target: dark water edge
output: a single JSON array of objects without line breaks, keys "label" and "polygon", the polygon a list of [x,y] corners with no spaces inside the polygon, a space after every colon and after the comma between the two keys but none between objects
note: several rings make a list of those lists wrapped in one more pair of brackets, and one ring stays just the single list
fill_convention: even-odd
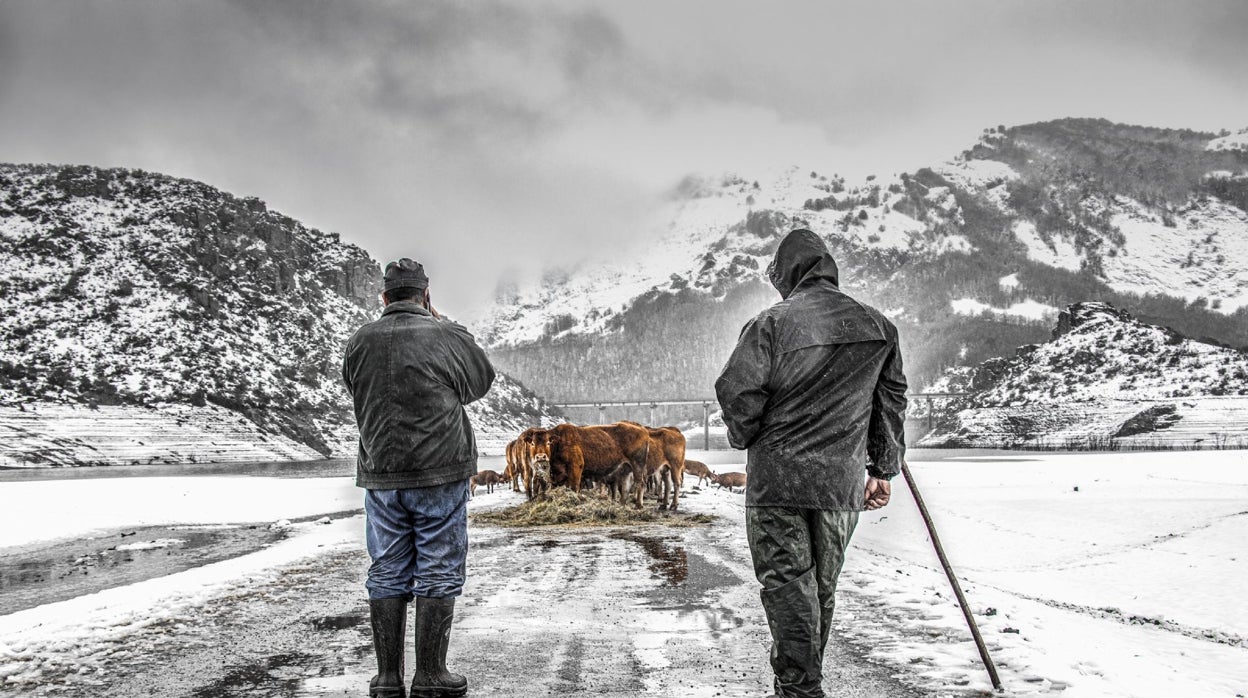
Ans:
[{"label": "dark water edge", "polygon": [[0,468],[0,482],[129,477],[165,477],[234,476],[295,478],[346,477],[355,475],[355,458],[306,461],[292,461],[166,464],[35,468]]},{"label": "dark water edge", "polygon": [[[355,458],[306,461],[285,461],[234,463],[203,463],[37,468],[0,468],[0,482],[38,481],[127,477],[181,477],[214,476],[299,478],[355,477]],[[957,449],[909,449],[908,460],[913,462],[950,461],[981,461],[994,457],[1009,457],[1010,462],[1025,462],[1043,456],[1089,452],[1063,451],[1048,451],[1042,452],[1019,450],[961,448]],[[738,465],[745,463],[746,455],[743,451],[705,451],[689,449],[690,455],[706,462],[715,469],[728,464]],[[480,456],[478,468],[503,471],[505,464],[502,456]]]},{"label": "dark water edge", "polygon": [[[174,524],[130,527],[96,532],[89,535],[0,548],[0,615],[176,573],[252,553],[285,539],[291,533],[288,527],[274,527],[268,522],[229,524]],[[339,519],[357,515],[360,509],[312,515],[290,519],[292,523]],[[134,549],[126,544],[154,542],[161,539],[178,542],[159,547]]]},{"label": "dark water edge", "polygon": [[[133,527],[120,531],[34,544],[0,550],[0,616],[47,603],[134,583],[250,553],[285,538],[286,531],[265,525],[251,524],[224,526],[189,526],[169,525]],[[143,543],[160,539],[177,540],[176,544],[150,549],[125,549],[128,543]]]}]

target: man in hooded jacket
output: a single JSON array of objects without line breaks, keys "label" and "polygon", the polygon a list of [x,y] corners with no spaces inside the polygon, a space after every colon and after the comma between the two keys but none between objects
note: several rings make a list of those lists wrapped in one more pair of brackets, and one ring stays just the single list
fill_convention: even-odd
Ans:
[{"label": "man in hooded jacket", "polygon": [[781,242],[767,274],[783,299],[744,325],[737,344],[715,385],[731,446],[748,450],[747,535],[773,642],[770,654],[776,695],[803,698],[822,696],[822,664],[834,607],[834,591],[847,546],[862,509],[876,509],[888,503],[891,478],[899,472],[904,452],[905,383],[896,327],[880,313],[840,291],[837,266],[822,240],[810,230],[792,230]]}]

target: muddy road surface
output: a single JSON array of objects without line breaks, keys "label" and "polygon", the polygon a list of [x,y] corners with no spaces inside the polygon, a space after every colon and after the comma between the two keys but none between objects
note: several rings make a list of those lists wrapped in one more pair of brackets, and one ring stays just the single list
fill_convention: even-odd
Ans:
[{"label": "muddy road surface", "polygon": [[[690,528],[566,529],[515,530],[472,524],[468,587],[458,604],[448,664],[470,678],[470,696],[536,696],[555,695],[708,697],[769,696],[771,676],[767,661],[769,639],[739,521],[720,519],[710,525]],[[363,580],[368,560],[363,551],[327,554],[287,568],[276,578],[247,586],[126,637],[106,664],[83,674],[49,678],[48,684],[20,695],[81,696],[183,696],[202,698],[278,696],[364,696],[374,668]],[[825,685],[829,696],[912,697],[921,695],[890,676],[894,670],[866,661],[858,650],[835,634],[829,646]],[[412,665],[409,622],[408,666]]]}]

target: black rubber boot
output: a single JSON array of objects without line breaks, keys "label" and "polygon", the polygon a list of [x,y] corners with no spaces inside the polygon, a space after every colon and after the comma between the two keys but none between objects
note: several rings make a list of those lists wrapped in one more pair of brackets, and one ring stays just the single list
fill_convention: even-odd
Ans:
[{"label": "black rubber boot", "polygon": [[416,667],[410,690],[411,698],[457,698],[467,693],[467,681],[464,676],[449,672],[445,666],[455,602],[454,598],[432,598],[416,597],[415,631]]},{"label": "black rubber boot", "polygon": [[374,644],[378,668],[378,674],[370,681],[369,698],[406,698],[404,687],[404,642],[407,608],[407,599],[401,597],[376,600],[370,600],[369,605]]}]

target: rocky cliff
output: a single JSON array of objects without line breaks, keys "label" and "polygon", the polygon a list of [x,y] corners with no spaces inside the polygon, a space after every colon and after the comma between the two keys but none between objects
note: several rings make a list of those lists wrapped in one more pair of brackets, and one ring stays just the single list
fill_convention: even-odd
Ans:
[{"label": "rocky cliff", "polygon": [[[45,464],[128,462],[113,436],[94,444],[117,456],[104,459],[41,428],[32,415],[106,407],[111,425],[128,409],[140,425],[161,405],[180,405],[242,416],[254,436],[240,436],[241,443],[280,438],[288,458],[354,454],[354,431],[350,405],[339,377],[342,346],[353,330],[379,312],[380,266],[362,250],[270,209],[257,198],[239,198],[202,183],[134,170],[62,166],[0,165],[0,414],[0,428],[10,427],[10,445],[23,433],[27,451],[8,449],[7,458]],[[536,397],[504,376],[491,396],[471,410],[486,431],[543,414]],[[186,439],[212,444],[213,430],[183,418]],[[267,459],[272,448],[235,449],[233,459]],[[37,457],[39,438],[52,445],[53,459]],[[145,457],[177,460],[176,449],[154,454]],[[194,451],[212,459],[211,447]]]},{"label": "rocky cliff", "polygon": [[988,360],[974,367],[950,371],[939,384],[944,389],[969,393],[945,412],[936,429],[920,442],[920,446],[1093,447],[1155,446],[1159,447],[1248,446],[1248,352],[1188,338],[1169,328],[1138,321],[1128,313],[1105,303],[1088,302],[1071,305],[1059,314],[1049,342],[1023,346],[1011,357]]}]

